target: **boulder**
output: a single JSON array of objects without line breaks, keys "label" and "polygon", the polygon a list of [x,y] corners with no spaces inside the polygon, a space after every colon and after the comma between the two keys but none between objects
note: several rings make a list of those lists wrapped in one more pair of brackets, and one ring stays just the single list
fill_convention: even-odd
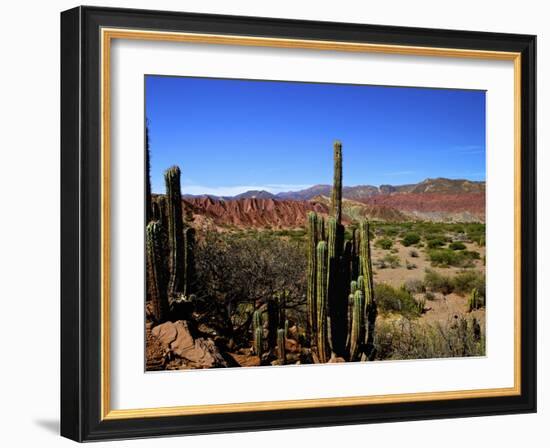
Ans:
[{"label": "boulder", "polygon": [[227,363],[212,340],[203,338],[193,338],[187,321],[180,320],[175,322],[167,322],[157,326],[152,329],[152,334],[157,337],[160,343],[175,356],[184,359],[188,365],[198,368],[227,367]]}]

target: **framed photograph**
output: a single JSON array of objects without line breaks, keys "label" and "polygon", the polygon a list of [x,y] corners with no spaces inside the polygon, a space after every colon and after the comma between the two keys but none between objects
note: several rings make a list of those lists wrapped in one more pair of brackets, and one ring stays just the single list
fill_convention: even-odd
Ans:
[{"label": "framed photograph", "polygon": [[61,13],[61,219],[62,323],[61,434],[77,441],[536,412],[536,317],[535,36],[88,7],[80,7]]}]

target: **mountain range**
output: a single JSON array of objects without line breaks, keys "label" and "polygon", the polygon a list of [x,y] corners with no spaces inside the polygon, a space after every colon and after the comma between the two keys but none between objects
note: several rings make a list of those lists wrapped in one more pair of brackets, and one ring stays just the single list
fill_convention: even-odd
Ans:
[{"label": "mountain range", "polygon": [[[371,185],[343,186],[343,198],[361,201],[376,195],[381,195],[407,193],[457,194],[468,193],[485,193],[485,181],[472,181],[464,179],[432,178],[428,178],[416,184],[394,185],[380,185],[379,187]],[[330,197],[332,186],[327,184],[319,184],[302,190],[282,192],[276,194],[263,190],[250,190],[234,196],[192,195],[184,195],[184,198],[203,197],[209,196],[213,199],[224,200],[244,199],[248,198],[261,199],[304,200],[310,200],[319,196],[325,196]]]},{"label": "mountain range", "polygon": [[[485,222],[485,182],[437,178],[425,180],[416,184],[371,186],[367,185],[343,187],[343,217],[346,222],[356,221],[364,218],[381,221],[400,222],[414,220],[442,222]],[[251,190],[232,197],[218,197],[206,195],[195,196],[187,195],[183,197],[184,205],[192,211],[197,221],[203,224],[219,226],[288,228],[301,227],[305,224],[309,210],[325,216],[329,213],[331,185],[316,185],[306,189],[275,194],[261,190]]]}]

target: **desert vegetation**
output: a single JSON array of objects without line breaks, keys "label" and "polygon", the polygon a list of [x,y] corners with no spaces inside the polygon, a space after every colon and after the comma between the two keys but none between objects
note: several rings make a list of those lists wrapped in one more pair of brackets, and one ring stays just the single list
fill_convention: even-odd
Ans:
[{"label": "desert vegetation", "polygon": [[180,167],[170,167],[165,172],[165,193],[152,196],[147,175],[146,220],[146,367],[151,370],[372,361],[485,355],[485,224],[476,222],[440,222],[404,220],[400,214],[398,221],[365,218],[354,207],[352,215],[345,212],[350,207],[343,198],[342,145],[337,141],[334,146],[334,178],[329,200],[305,209],[306,221],[282,228],[205,222],[202,215],[196,217],[197,203],[182,200]]}]

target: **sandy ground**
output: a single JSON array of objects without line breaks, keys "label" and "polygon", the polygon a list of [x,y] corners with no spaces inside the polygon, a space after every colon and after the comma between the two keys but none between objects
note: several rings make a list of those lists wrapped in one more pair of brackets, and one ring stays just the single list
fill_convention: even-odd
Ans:
[{"label": "sandy ground", "polygon": [[[432,267],[426,253],[425,248],[405,247],[398,241],[394,241],[393,248],[397,249],[398,253],[394,253],[372,246],[373,265],[374,279],[376,283],[387,283],[394,287],[399,287],[409,280],[424,280],[425,270],[430,269],[447,276],[453,276],[465,269],[456,267]],[[467,312],[468,297],[453,293],[445,296],[439,293],[434,293],[434,300],[427,300],[424,314],[420,317],[421,321],[446,323],[449,319]],[[401,266],[394,268],[389,267],[382,269],[376,267],[376,261],[383,258],[387,254],[399,256]],[[480,247],[474,243],[465,243],[467,250],[475,250],[480,253],[481,260],[474,260],[475,266],[469,269],[484,272],[483,258],[485,254],[485,247]],[[471,314],[484,324],[485,309],[473,311]],[[406,261],[417,266],[412,269],[407,269]],[[418,253],[418,258],[410,255],[411,249]],[[422,298],[424,293],[415,294],[415,298]]]}]

